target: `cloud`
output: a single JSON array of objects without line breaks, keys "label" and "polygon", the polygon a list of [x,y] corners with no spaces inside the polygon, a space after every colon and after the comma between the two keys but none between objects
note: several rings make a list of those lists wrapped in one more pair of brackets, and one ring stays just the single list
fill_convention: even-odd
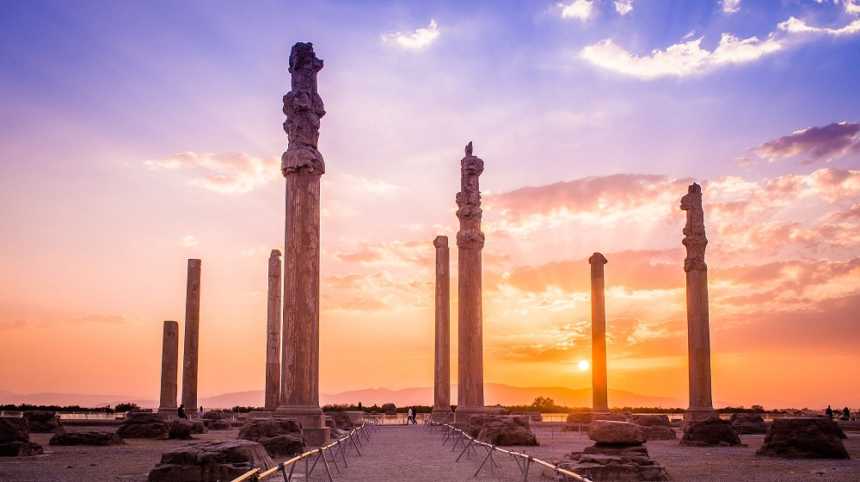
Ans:
[{"label": "cloud", "polygon": [[723,12],[727,14],[733,14],[739,11],[740,9],[741,0],[721,0],[721,7]]},{"label": "cloud", "polygon": [[435,253],[432,243],[412,241],[407,242],[399,241],[372,245],[368,244],[352,251],[335,253],[336,257],[343,262],[356,263],[367,266],[412,267],[432,267]]},{"label": "cloud", "polygon": [[711,51],[701,47],[702,37],[672,45],[663,50],[654,49],[649,55],[640,56],[634,55],[615,43],[611,38],[585,47],[580,53],[581,58],[599,67],[625,75],[647,80],[670,76],[681,77],[702,74],[724,66],[748,63],[783,49],[782,43],[772,34],[762,40],[755,36],[742,39],[724,32],[717,47]]},{"label": "cloud", "polygon": [[860,32],[860,19],[855,20],[844,26],[839,28],[820,27],[810,26],[804,21],[792,16],[789,19],[778,24],[778,28],[783,31],[793,34],[824,34],[838,37],[843,36],[852,35]]},{"label": "cloud", "polygon": [[179,243],[181,247],[187,248],[191,248],[197,246],[200,242],[192,235],[185,235],[180,239]]},{"label": "cloud", "polygon": [[568,19],[572,18],[582,21],[586,21],[590,19],[594,13],[594,5],[592,0],[573,0],[568,4],[560,3],[556,4],[561,8],[561,17],[564,19]]},{"label": "cloud", "polygon": [[616,12],[623,16],[626,15],[632,11],[634,7],[633,0],[614,0],[614,7]]},{"label": "cloud", "polygon": [[830,160],[844,156],[850,153],[860,153],[860,123],[843,122],[833,123],[820,127],[810,127],[797,130],[788,135],[769,141],[754,149],[753,153],[759,157],[772,162],[783,159],[804,156],[804,163],[811,163]]},{"label": "cloud", "polygon": [[425,27],[418,28],[411,32],[396,32],[383,34],[381,37],[384,43],[393,44],[401,48],[409,50],[420,50],[432,44],[438,39],[440,32],[437,22],[431,18],[429,25]]},{"label": "cloud", "polygon": [[155,171],[165,170],[167,171],[184,170],[192,172],[194,176],[191,180],[190,184],[215,192],[229,194],[247,193],[275,179],[280,177],[279,160],[258,158],[245,153],[238,152],[226,153],[212,153],[182,152],[166,158],[161,159],[144,161],[144,165]]},{"label": "cloud", "polygon": [[854,15],[860,14],[860,3],[858,3],[858,0],[845,0],[843,1],[845,11],[849,14]]}]

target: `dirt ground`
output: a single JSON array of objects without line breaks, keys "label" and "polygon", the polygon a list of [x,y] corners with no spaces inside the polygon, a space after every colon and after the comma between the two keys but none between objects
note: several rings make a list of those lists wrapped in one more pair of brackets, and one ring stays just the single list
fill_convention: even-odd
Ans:
[{"label": "dirt ground", "polygon": [[[505,481],[523,480],[513,461],[502,457],[496,457],[497,467],[487,465],[476,479],[471,478],[484,456],[481,450],[455,463],[459,451],[442,445],[442,434],[437,431],[431,431],[420,425],[380,427],[374,434],[370,443],[363,448],[361,457],[353,456],[349,460],[349,468],[332,467],[335,481],[458,481],[462,480]],[[763,435],[746,435],[741,438],[747,446],[734,448],[697,448],[680,446],[677,441],[654,441],[647,444],[651,457],[665,466],[674,481],[860,481],[860,432],[849,432],[845,443],[852,460],[788,460],[754,456],[763,439]],[[0,458],[0,481],[18,482],[31,481],[145,481],[148,471],[158,462],[162,451],[188,443],[184,441],[128,440],[125,446],[101,447],[52,447],[47,444],[50,434],[32,434],[31,439],[45,447],[46,455],[27,458]],[[520,448],[524,452],[549,461],[559,460],[568,452],[581,450],[592,443],[584,433],[561,432],[557,425],[541,424],[534,428],[542,446]],[[236,438],[237,430],[212,432],[197,436],[200,440],[219,440]],[[540,471],[535,468],[530,473],[529,480],[542,480]],[[323,481],[324,471],[318,470],[311,479]]]}]

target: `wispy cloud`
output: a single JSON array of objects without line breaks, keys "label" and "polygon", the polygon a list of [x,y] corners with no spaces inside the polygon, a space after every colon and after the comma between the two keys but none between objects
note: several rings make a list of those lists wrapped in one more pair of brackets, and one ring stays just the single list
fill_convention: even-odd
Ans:
[{"label": "wispy cloud", "polygon": [[646,80],[669,76],[682,77],[700,74],[725,66],[752,62],[782,49],[782,43],[772,35],[764,39],[754,36],[742,39],[724,32],[717,47],[712,51],[702,48],[700,38],[672,45],[664,50],[653,50],[650,54],[639,56],[631,53],[615,43],[611,38],[586,47],[580,53],[580,57],[596,66],[622,74]]},{"label": "wispy cloud", "polygon": [[199,242],[195,236],[189,234],[182,237],[179,241],[180,246],[185,248],[189,248],[197,246]]},{"label": "wispy cloud", "polygon": [[231,153],[214,153],[182,152],[166,158],[161,159],[144,161],[144,165],[153,170],[182,170],[192,172],[191,184],[215,192],[227,194],[233,194],[249,192],[280,176],[278,159],[267,159],[255,157],[248,154],[239,152]]},{"label": "wispy cloud", "polygon": [[592,0],[572,0],[569,4],[559,3],[557,5],[560,9],[561,17],[564,19],[576,19],[582,21],[588,21],[594,14],[594,4]]},{"label": "wispy cloud", "polygon": [[386,33],[381,36],[383,43],[392,44],[404,49],[411,50],[421,50],[435,42],[439,38],[440,32],[438,25],[435,19],[431,19],[428,27],[421,27],[409,32],[400,32]]},{"label": "wispy cloud", "polygon": [[860,154],[860,123],[849,123],[844,121],[819,127],[810,127],[797,130],[790,134],[767,142],[753,150],[754,154],[771,162],[784,159],[802,156],[804,163],[827,161],[853,153]]},{"label": "wispy cloud", "polygon": [[860,19],[855,20],[844,26],[839,28],[821,27],[811,26],[802,20],[792,16],[787,20],[778,24],[778,28],[783,31],[794,34],[824,34],[838,37],[851,35],[860,33]]},{"label": "wispy cloud", "polygon": [[632,11],[634,7],[633,0],[614,0],[614,7],[616,12],[623,16],[626,15]]},{"label": "wispy cloud", "polygon": [[724,13],[729,14],[733,14],[739,11],[741,6],[741,0],[721,0],[721,8]]}]

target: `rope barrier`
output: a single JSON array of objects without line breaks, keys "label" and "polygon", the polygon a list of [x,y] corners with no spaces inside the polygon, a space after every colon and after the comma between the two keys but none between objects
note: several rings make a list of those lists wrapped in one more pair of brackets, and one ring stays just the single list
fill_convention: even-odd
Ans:
[{"label": "rope barrier", "polygon": [[591,482],[590,480],[576,473],[532,456],[525,453],[500,448],[495,445],[481,441],[471,436],[464,431],[449,424],[431,423],[433,427],[441,427],[444,432],[442,443],[444,447],[453,438],[452,451],[456,451],[457,445],[462,444],[463,448],[454,463],[460,461],[464,454],[473,454],[476,446],[484,448],[487,452],[473,477],[477,477],[489,460],[493,467],[499,467],[492,455],[497,452],[511,457],[516,463],[523,477],[522,481],[527,482],[531,465],[536,464],[551,470],[557,475],[563,475],[579,482]]},{"label": "rope barrier", "polygon": [[[361,456],[359,448],[363,444],[362,439],[366,442],[370,442],[370,431],[376,429],[376,423],[370,423],[366,421],[360,426],[352,429],[347,435],[321,447],[302,453],[265,470],[256,467],[236,478],[231,482],[258,482],[279,474],[283,477],[284,482],[292,482],[296,467],[300,461],[304,461],[304,480],[308,480],[322,459],[325,474],[329,482],[334,482],[329,460],[333,463],[337,474],[342,473],[337,459],[339,455],[342,459],[345,470],[348,466],[347,456],[350,455],[348,448],[353,447],[356,455]],[[351,441],[352,445],[348,445],[347,441]]]}]

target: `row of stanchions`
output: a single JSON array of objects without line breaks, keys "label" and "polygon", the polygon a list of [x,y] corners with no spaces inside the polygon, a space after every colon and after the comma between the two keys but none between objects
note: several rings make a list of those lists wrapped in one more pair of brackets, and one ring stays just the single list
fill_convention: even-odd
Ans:
[{"label": "row of stanchions", "polygon": [[[353,455],[362,456],[360,448],[370,440],[370,432],[376,428],[376,424],[365,421],[362,425],[353,429],[345,436],[335,440],[319,448],[308,451],[280,463],[268,469],[254,468],[231,482],[257,482],[281,475],[284,482],[291,482],[300,462],[304,460],[304,468],[299,470],[304,476],[304,480],[308,480],[321,461],[328,481],[335,482],[331,469],[330,461],[339,475],[341,471],[341,462],[344,469],[348,468],[348,457]],[[350,454],[350,450],[354,450],[354,454]]]},{"label": "row of stanchions", "polygon": [[487,451],[473,476],[476,478],[489,461],[492,466],[498,468],[498,465],[493,457],[496,453],[511,457],[517,465],[523,477],[524,482],[528,481],[530,469],[533,464],[552,470],[557,476],[562,475],[570,479],[581,482],[590,482],[590,480],[576,473],[532,456],[525,453],[500,448],[495,445],[478,440],[464,431],[449,424],[430,422],[427,427],[431,430],[443,430],[443,447],[451,442],[451,451],[456,452],[458,448],[462,447],[455,461],[459,462],[464,455],[477,455],[477,448],[482,448]]}]

